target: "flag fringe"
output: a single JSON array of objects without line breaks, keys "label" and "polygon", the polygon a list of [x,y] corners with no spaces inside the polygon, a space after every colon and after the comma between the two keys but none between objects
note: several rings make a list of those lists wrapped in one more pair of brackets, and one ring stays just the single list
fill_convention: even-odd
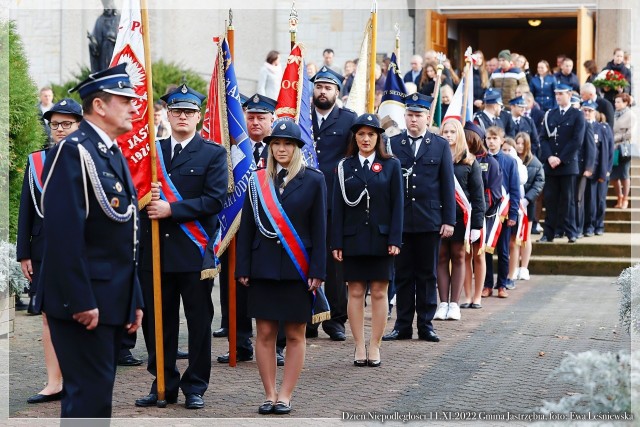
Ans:
[{"label": "flag fringe", "polygon": [[233,171],[233,164],[231,156],[231,143],[229,135],[229,128],[227,114],[225,78],[225,61],[222,50],[222,43],[218,43],[218,78],[219,108],[221,135],[222,139],[221,144],[225,149],[227,153],[228,184],[227,193],[233,193],[235,186]]},{"label": "flag fringe", "polygon": [[331,319],[331,315],[329,310],[325,312],[319,313],[313,315],[312,318],[311,322],[312,324],[316,324]]},{"label": "flag fringe", "polygon": [[221,266],[220,265],[212,269],[206,269],[201,271],[200,281],[201,280],[213,279],[216,277],[220,274],[221,270]]},{"label": "flag fringe", "polygon": [[146,194],[142,197],[143,198],[138,199],[138,202],[139,210],[145,209],[144,208],[150,203],[151,199],[151,192],[150,192]]},{"label": "flag fringe", "polygon": [[242,214],[242,209],[236,217],[229,228],[226,234],[224,239],[221,241],[217,253],[216,251],[216,256],[220,257],[226,250],[239,228]]}]

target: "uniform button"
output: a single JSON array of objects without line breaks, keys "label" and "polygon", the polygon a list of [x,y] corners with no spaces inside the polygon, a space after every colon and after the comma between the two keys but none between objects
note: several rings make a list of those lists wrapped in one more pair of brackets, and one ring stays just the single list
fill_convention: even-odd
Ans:
[{"label": "uniform button", "polygon": [[415,201],[415,198],[412,198],[412,201]]},{"label": "uniform button", "polygon": [[412,188],[415,189],[416,187],[417,186],[413,185]]},{"label": "uniform button", "polygon": [[280,245],[282,243],[280,242],[282,241],[278,240],[277,239],[276,244]]},{"label": "uniform button", "polygon": [[191,169],[190,172],[193,173],[194,171],[195,170]]},{"label": "uniform button", "polygon": [[365,221],[365,225],[368,225],[370,223],[366,222]]},{"label": "uniform button", "polygon": [[[413,163],[414,167],[417,163],[415,162]],[[414,176],[415,176],[415,175],[414,174]]]},{"label": "uniform button", "polygon": [[321,137],[319,137],[315,140],[317,141],[321,140]]},{"label": "uniform button", "polygon": [[170,176],[171,176],[171,173],[167,174]]},{"label": "uniform button", "polygon": [[413,177],[416,177],[416,174],[412,174]]},{"label": "uniform button", "polygon": [[68,308],[70,306],[66,303],[64,303],[63,306],[64,308]]},{"label": "uniform button", "polygon": [[319,155],[321,151],[319,150],[317,150],[317,152]]},{"label": "uniform button", "polygon": [[169,234],[165,234],[166,239],[167,238],[171,236]]}]

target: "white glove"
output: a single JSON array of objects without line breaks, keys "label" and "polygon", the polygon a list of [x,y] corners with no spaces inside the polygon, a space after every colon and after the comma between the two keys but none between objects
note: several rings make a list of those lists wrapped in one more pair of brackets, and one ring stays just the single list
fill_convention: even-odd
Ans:
[{"label": "white glove", "polygon": [[526,210],[529,204],[529,200],[525,198],[523,198],[522,201],[523,208]]},{"label": "white glove", "polygon": [[480,238],[481,232],[480,230],[472,229],[470,232],[470,239],[473,244],[475,242]]}]

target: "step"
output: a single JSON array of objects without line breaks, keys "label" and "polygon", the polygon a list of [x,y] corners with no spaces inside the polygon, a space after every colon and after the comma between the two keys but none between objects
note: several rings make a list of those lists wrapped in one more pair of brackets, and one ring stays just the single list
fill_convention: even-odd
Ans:
[{"label": "step", "polygon": [[631,175],[631,186],[640,186],[640,176],[637,176]]},{"label": "step", "polygon": [[[634,186],[633,184],[630,188],[630,195],[640,195],[640,186]],[[616,195],[614,187],[611,184],[608,188],[607,195],[610,196],[614,196]]]},{"label": "step", "polygon": [[639,258],[632,259],[627,257],[586,257],[564,256],[555,256],[533,255],[530,260],[529,267],[531,274],[544,275],[565,275],[588,276],[608,276],[612,277],[612,281],[626,268],[639,262]]},{"label": "step", "polygon": [[[629,207],[640,207],[640,193],[638,196],[630,195],[629,200]],[[607,196],[606,201],[607,199],[607,207],[612,207],[616,205],[617,201],[617,197],[615,196]]]},{"label": "step", "polygon": [[629,233],[636,232],[640,231],[640,221],[631,221],[617,220],[611,221],[607,220],[605,223],[605,232],[624,233]]},{"label": "step", "polygon": [[[634,219],[640,220],[640,208],[635,208],[619,209],[610,207],[605,210],[605,221],[630,221]],[[546,209],[543,208],[541,215],[539,219],[542,220],[546,217]]]},{"label": "step", "polygon": [[601,236],[596,236],[580,238],[576,243],[568,244],[567,238],[556,239],[551,243],[538,243],[537,241],[542,235],[532,235],[533,247],[532,254],[536,256],[558,256],[620,258],[630,258],[633,256],[640,256],[640,236],[631,234],[621,233],[606,232]]}]

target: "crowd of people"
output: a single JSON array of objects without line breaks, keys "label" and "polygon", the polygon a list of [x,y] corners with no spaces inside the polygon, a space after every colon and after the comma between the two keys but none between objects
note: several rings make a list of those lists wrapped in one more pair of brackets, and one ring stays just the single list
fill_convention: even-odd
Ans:
[{"label": "crowd of people", "polygon": [[[43,313],[43,341],[49,384],[29,400],[30,404],[62,399],[61,417],[110,417],[116,368],[140,326],[144,332],[151,380],[149,394],[134,401],[137,407],[162,405],[157,380],[150,223],[157,219],[161,231],[164,403],[176,403],[182,390],[187,409],[203,408],[212,364],[211,337],[228,337],[227,277],[235,277],[237,290],[237,361],[253,360],[252,318],[256,319],[255,355],[266,398],[258,408],[259,414],[289,414],[294,391],[305,361],[306,340],[318,337],[319,325],[332,341],[344,341],[347,318],[354,343],[353,366],[378,367],[383,365],[382,341],[413,339],[414,323],[419,341],[440,342],[434,320],[462,320],[461,309],[482,309],[482,297],[507,298],[518,280],[530,280],[529,262],[542,205],[546,210],[542,243],[566,236],[569,242],[604,233],[605,198],[610,179],[618,193],[616,208],[626,209],[629,201],[629,144],[635,143],[636,121],[628,86],[600,93],[596,78],[579,86],[571,59],[559,57],[553,75],[548,62],[539,60],[536,76],[529,73],[527,59],[505,49],[485,63],[482,52],[476,52],[473,76],[475,114],[463,123],[450,117],[437,127],[432,126],[436,72],[434,51],[411,57],[411,70],[405,74],[404,122],[397,127],[372,112],[359,115],[343,107],[358,61],[347,61],[342,71],[333,65],[334,50],[325,49],[321,68],[306,64],[314,86],[311,117],[318,167],[306,166],[301,149],[305,145],[298,124],[275,117],[280,53],[271,50],[261,70],[257,93],[242,100],[254,162],[237,239],[236,271],[225,271],[229,261],[222,257],[221,299],[223,316],[221,328],[213,332],[212,280],[201,281],[202,254],[187,231],[193,226],[215,232],[228,187],[225,149],[199,136],[200,110],[206,97],[184,84],[170,88],[154,108],[159,162],[166,184],[152,183],[150,204],[138,212],[136,192],[115,138],[131,129],[135,95],[123,64],[95,74],[77,86],[83,105],[67,98],[54,104],[44,92],[40,109],[54,145],[28,157],[19,216],[18,257],[25,277],[32,282],[32,313]],[[180,300],[184,307],[189,337],[188,366],[181,376],[177,366]],[[451,98],[460,78],[448,60],[441,78],[443,98]],[[318,295],[323,289],[330,306],[330,318],[313,316]],[[631,78],[618,48],[608,66]],[[365,307],[368,294],[371,302],[371,334],[365,339]],[[391,331],[384,334],[393,305],[397,316]],[[383,81],[389,64],[383,62],[375,76]],[[277,386],[277,366],[285,366],[281,385]],[[216,359],[229,364],[229,353]],[[498,258],[494,277],[493,254]]]}]

